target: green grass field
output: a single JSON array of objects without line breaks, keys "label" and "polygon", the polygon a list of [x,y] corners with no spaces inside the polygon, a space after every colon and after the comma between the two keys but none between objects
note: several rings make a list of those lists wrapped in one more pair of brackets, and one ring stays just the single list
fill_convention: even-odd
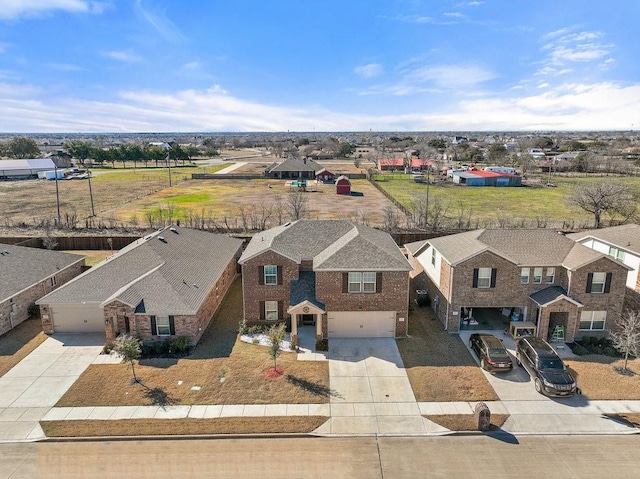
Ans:
[{"label": "green grass field", "polygon": [[[447,215],[450,223],[464,211],[463,217],[470,217],[470,227],[488,227],[505,226],[536,227],[545,225],[549,227],[592,227],[594,216],[569,203],[568,199],[575,185],[584,182],[594,182],[608,179],[599,177],[592,178],[562,177],[553,176],[552,183],[557,187],[469,187],[456,185],[450,181],[439,181],[429,186],[430,201],[439,198],[447,207]],[[381,187],[402,204],[411,210],[413,204],[417,199],[426,196],[427,183],[416,183],[411,179],[411,175],[397,175],[377,175],[376,179]],[[608,178],[613,180],[627,183],[635,189],[640,190],[640,178]]]}]

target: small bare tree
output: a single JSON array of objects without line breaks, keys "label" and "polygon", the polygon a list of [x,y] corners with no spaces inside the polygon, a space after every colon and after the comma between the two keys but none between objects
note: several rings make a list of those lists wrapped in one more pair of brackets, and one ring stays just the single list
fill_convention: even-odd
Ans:
[{"label": "small bare tree", "polygon": [[397,231],[400,223],[400,218],[397,210],[395,207],[388,205],[384,209],[383,229],[388,232],[392,232]]},{"label": "small bare tree", "polygon": [[273,325],[268,331],[269,345],[269,349],[268,349],[270,357],[274,360],[274,370],[277,370],[277,359],[281,353],[280,349],[286,333],[285,327],[285,323],[281,323],[278,325]]},{"label": "small bare tree", "polygon": [[293,191],[287,196],[286,206],[288,207],[290,215],[292,220],[296,221],[302,218],[307,214],[308,210],[308,197],[301,191]]},{"label": "small bare tree", "polygon": [[138,339],[128,335],[122,335],[117,338],[113,350],[122,357],[122,361],[125,362],[129,361],[131,365],[133,377],[134,381],[138,383],[140,382],[135,373],[134,361],[140,357],[141,353],[141,347],[140,342]]},{"label": "small bare tree", "polygon": [[613,346],[624,354],[624,365],[622,369],[623,372],[629,372],[628,365],[628,359],[630,354],[637,358],[640,356],[640,312],[630,310],[626,310],[615,322],[615,329],[610,333]]}]

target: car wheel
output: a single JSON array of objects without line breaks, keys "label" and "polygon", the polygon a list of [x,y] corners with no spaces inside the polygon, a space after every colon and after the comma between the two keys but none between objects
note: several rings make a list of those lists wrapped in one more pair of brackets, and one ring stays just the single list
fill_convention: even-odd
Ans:
[{"label": "car wheel", "polygon": [[486,365],[485,360],[483,357],[480,361],[480,364],[482,369],[486,369]]},{"label": "car wheel", "polygon": [[537,377],[534,382],[535,388],[538,393],[542,394],[542,386],[541,382]]}]

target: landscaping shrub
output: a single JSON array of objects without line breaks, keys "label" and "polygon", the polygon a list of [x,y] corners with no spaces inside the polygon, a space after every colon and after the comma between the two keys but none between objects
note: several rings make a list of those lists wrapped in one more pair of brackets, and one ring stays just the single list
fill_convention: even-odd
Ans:
[{"label": "landscaping shrub", "polygon": [[327,339],[323,339],[321,340],[317,340],[316,343],[316,350],[319,351],[328,351],[328,341]]},{"label": "landscaping shrub", "polygon": [[171,340],[170,351],[176,354],[183,354],[188,352],[189,348],[189,339],[184,336],[179,336]]},{"label": "landscaping shrub", "polygon": [[244,318],[239,322],[238,333],[241,335],[247,334],[248,330],[247,324],[245,319]]},{"label": "landscaping shrub", "polygon": [[598,354],[613,357],[620,357],[620,353],[612,346],[611,340],[605,337],[586,336],[575,343],[575,346],[572,346],[572,351],[576,354],[580,355],[591,354]]},{"label": "landscaping shrub", "polygon": [[247,331],[248,334],[259,334],[263,333],[265,329],[263,325],[257,324],[248,328]]},{"label": "landscaping shrub", "polygon": [[154,341],[153,344],[153,354],[159,356],[165,355],[169,353],[170,351],[170,347],[171,345],[169,341],[160,340],[158,341]]},{"label": "landscaping shrub", "polygon": [[569,345],[571,349],[574,354],[581,356],[590,354],[589,350],[577,343],[573,343]]}]

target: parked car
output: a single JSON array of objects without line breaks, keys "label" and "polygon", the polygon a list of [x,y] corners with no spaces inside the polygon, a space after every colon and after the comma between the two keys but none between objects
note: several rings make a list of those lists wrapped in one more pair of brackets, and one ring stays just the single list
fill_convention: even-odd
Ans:
[{"label": "parked car", "polygon": [[523,366],[527,371],[534,382],[536,390],[541,394],[548,396],[570,396],[576,393],[576,382],[574,378],[567,370],[566,366],[551,345],[544,340],[540,338],[532,336],[522,337],[517,343],[516,348],[516,361],[519,366]]},{"label": "parked car", "polygon": [[470,335],[469,344],[470,348],[475,352],[479,359],[482,368],[491,372],[508,372],[512,370],[513,366],[510,356],[500,340],[493,335],[487,334],[474,333]]}]

